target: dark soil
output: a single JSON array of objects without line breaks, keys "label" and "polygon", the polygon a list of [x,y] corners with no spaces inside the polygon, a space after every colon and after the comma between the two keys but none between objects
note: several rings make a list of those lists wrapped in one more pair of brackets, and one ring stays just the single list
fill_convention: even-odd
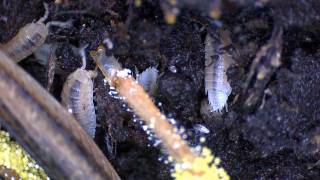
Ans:
[{"label": "dark soil", "polygon": [[[162,102],[160,109],[168,116],[174,118],[191,133],[190,140],[195,145],[199,136],[207,136],[206,145],[212,149],[214,153],[222,159],[222,165],[233,179],[320,179],[320,35],[320,0],[302,1],[280,1],[276,0],[264,1],[243,0],[239,1],[225,1],[221,8],[222,14],[219,20],[214,20],[208,17],[208,1],[178,0],[177,8],[181,11],[174,25],[169,25],[165,22],[159,1],[142,1],[142,6],[136,7],[132,1],[100,0],[67,0],[64,5],[57,5],[50,1],[50,15],[48,21],[62,21],[73,20],[73,27],[69,29],[52,28],[46,43],[59,45],[56,54],[57,60],[56,73],[51,92],[58,100],[64,82],[69,74],[81,65],[79,56],[72,50],[72,46],[78,47],[89,43],[88,52],[94,50],[108,37],[112,42],[114,47],[106,53],[115,55],[124,67],[141,72],[151,66],[156,66],[160,73],[157,92],[153,97],[156,103]],[[171,167],[158,159],[165,156],[160,147],[154,147],[139,124],[133,122],[133,114],[127,111],[124,103],[108,95],[109,87],[102,82],[103,77],[100,73],[95,80],[95,98],[98,128],[95,140],[123,179],[169,179]],[[200,108],[206,100],[204,85],[204,40],[207,33],[215,36],[220,28],[229,31],[232,44],[227,51],[232,55],[235,62],[228,70],[227,75],[233,91],[228,100],[228,111],[218,116]],[[24,25],[40,18],[45,13],[41,0],[0,0],[0,42],[4,43],[12,38]],[[254,88],[254,82],[250,83],[248,92],[243,88],[252,62],[260,48],[270,42],[273,30],[277,27],[283,28],[281,66],[273,71],[265,85],[259,89]],[[42,84],[46,85],[46,65],[36,62],[32,56],[23,61],[19,64]],[[257,93],[257,102],[251,107],[244,105],[250,93]],[[200,124],[211,131],[206,135],[197,129]],[[94,62],[90,57],[87,69],[94,69]]]}]

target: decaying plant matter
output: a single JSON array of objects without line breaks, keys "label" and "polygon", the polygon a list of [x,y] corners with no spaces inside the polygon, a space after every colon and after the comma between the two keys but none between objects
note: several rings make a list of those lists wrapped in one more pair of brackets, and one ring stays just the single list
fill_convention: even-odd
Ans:
[{"label": "decaying plant matter", "polygon": [[[248,96],[245,102],[245,106],[249,109],[257,105],[257,104],[261,98],[267,84],[270,80],[276,69],[280,67],[281,63],[282,43],[282,34],[283,32],[282,27],[277,26],[274,29],[272,36],[267,45],[265,45],[258,51],[256,56],[251,65],[249,73],[246,81],[244,87],[245,94]],[[251,89],[247,89],[250,84],[253,84]],[[255,74],[255,79],[254,77]]]}]

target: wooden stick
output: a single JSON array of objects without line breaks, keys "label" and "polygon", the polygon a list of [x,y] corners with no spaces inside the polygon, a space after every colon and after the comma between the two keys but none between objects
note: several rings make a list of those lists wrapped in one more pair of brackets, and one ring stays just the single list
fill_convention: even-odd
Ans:
[{"label": "wooden stick", "polygon": [[142,86],[136,82],[134,78],[130,77],[121,77],[115,76],[113,79],[114,84],[121,97],[125,97],[125,101],[133,108],[134,112],[138,114],[141,118],[148,126],[151,130],[152,129],[157,136],[162,142],[164,146],[168,151],[168,152],[177,162],[181,162],[185,161],[192,162],[196,156],[188,145],[182,138],[171,124],[169,124],[164,115],[162,115],[158,108],[157,108],[144,90]]},{"label": "wooden stick", "polygon": [[105,50],[103,47],[99,47],[97,51],[92,53],[92,57],[95,59],[96,63],[111,87],[117,91],[122,99],[128,103],[128,104],[134,111],[156,135],[162,142],[163,147],[167,150],[170,156],[168,158],[169,161],[173,160],[173,163],[175,167],[172,175],[176,180],[193,179],[214,179],[229,180],[230,178],[224,169],[217,166],[220,160],[215,158],[207,147],[201,147],[198,151],[189,147],[186,141],[180,135],[177,128],[170,124],[167,119],[154,104],[143,88],[130,74],[130,70],[126,69],[123,69],[116,59],[112,56],[106,57]]},{"label": "wooden stick", "polygon": [[192,162],[197,157],[192,151],[185,140],[178,134],[177,129],[168,123],[167,119],[159,110],[154,104],[148,95],[144,90],[142,86],[138,84],[132,76],[126,73],[126,70],[121,68],[121,66],[114,57],[106,57],[104,48],[100,48],[97,52],[97,54],[93,56],[99,68],[102,72],[108,81],[110,85],[114,86],[116,90],[119,94],[129,105],[141,118],[163,143],[163,145],[175,161],[180,163],[185,162]]},{"label": "wooden stick", "polygon": [[115,179],[120,179],[111,165],[97,146],[76,121],[71,114],[67,112],[64,108],[29,75],[25,72],[2,52],[0,50],[0,108],[1,124],[5,126],[9,132],[26,150],[45,170],[51,178],[58,179]]}]

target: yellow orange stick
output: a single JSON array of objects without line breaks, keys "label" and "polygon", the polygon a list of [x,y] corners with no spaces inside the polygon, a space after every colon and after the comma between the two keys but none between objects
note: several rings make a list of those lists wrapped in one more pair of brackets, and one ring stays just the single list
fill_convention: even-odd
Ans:
[{"label": "yellow orange stick", "polygon": [[177,179],[182,179],[186,178],[199,179],[209,178],[214,179],[227,179],[229,178],[226,172],[221,168],[219,168],[215,165],[219,164],[219,158],[213,163],[211,162],[215,160],[208,148],[204,148],[200,154],[196,153],[179,134],[176,128],[169,123],[167,119],[154,104],[143,88],[130,74],[130,70],[126,69],[122,69],[121,65],[118,62],[113,56],[106,57],[104,48],[99,48],[95,55],[93,55],[97,65],[104,75],[109,84],[115,88],[118,93],[140,117],[162,142],[164,147],[175,162],[175,171],[172,175]]}]

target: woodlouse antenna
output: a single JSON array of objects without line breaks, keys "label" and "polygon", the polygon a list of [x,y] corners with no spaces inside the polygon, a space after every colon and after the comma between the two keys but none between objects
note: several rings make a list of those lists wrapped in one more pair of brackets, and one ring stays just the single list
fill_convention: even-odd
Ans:
[{"label": "woodlouse antenna", "polygon": [[82,65],[80,69],[83,69],[83,71],[86,67],[86,59],[85,50],[88,46],[88,44],[87,44],[83,46],[79,49],[79,53],[81,57],[82,61]]},{"label": "woodlouse antenna", "polygon": [[44,1],[43,5],[45,9],[45,15],[44,13],[43,17],[42,17],[37,21],[42,23],[48,18],[49,14],[49,7],[47,3],[45,2]]}]

